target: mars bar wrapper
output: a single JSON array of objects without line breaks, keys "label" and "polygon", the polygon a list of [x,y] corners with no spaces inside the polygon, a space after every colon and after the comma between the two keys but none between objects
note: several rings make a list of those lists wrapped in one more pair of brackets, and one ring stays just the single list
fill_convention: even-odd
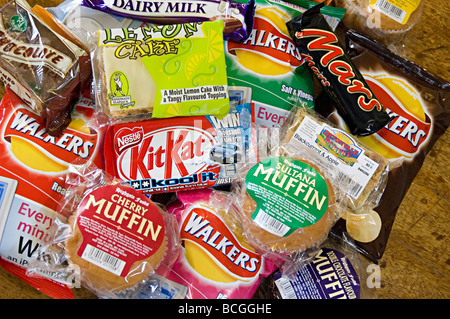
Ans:
[{"label": "mars bar wrapper", "polygon": [[373,134],[388,124],[391,119],[385,110],[384,106],[379,102],[370,88],[341,45],[336,35],[332,30],[319,9],[323,7],[322,3],[315,6],[288,22],[287,26],[290,34],[312,72],[316,75],[323,88],[334,102],[339,113],[349,127],[351,133],[358,136],[365,136]]}]

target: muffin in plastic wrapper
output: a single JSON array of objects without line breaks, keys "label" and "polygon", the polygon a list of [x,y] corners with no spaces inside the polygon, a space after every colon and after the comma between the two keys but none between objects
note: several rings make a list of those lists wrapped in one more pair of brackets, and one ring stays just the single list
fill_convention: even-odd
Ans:
[{"label": "muffin in plastic wrapper", "polygon": [[62,281],[70,281],[75,287],[81,285],[89,289],[96,295],[103,298],[124,298],[134,295],[139,287],[154,275],[165,275],[157,272],[164,267],[168,269],[178,254],[179,243],[176,231],[177,223],[164,209],[130,187],[111,177],[102,171],[92,166],[71,166],[67,179],[67,191],[60,207],[61,215],[67,217],[56,219],[53,227],[54,232],[49,241],[38,250],[29,270],[30,274],[56,276]]}]

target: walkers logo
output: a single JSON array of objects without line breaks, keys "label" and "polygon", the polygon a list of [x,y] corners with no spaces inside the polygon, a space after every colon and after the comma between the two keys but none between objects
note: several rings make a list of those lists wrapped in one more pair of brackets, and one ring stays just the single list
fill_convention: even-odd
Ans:
[{"label": "walkers logo", "polygon": [[41,119],[37,114],[26,108],[22,107],[18,107],[12,114],[4,129],[3,139],[10,143],[10,149],[16,159],[17,159],[24,165],[35,170],[47,172],[60,172],[66,170],[70,163],[75,162],[78,164],[86,163],[91,157],[96,148],[98,136],[96,132],[89,129],[86,124],[81,115],[74,117],[71,123],[62,136],[58,137],[51,136],[46,133],[45,126]]},{"label": "walkers logo", "polygon": [[289,16],[278,8],[269,6],[259,8],[255,11],[254,24],[253,29],[249,37],[241,43],[227,41],[228,51],[235,55],[239,63],[246,68],[259,74],[270,75],[278,75],[285,74],[291,71],[291,68],[295,68],[302,64],[302,58],[300,53],[294,44],[289,34],[285,23],[290,20]]},{"label": "walkers logo", "polygon": [[371,89],[378,98],[382,104],[386,106],[386,110],[390,116],[395,118],[390,123],[372,136],[363,138],[363,141],[386,158],[397,158],[401,157],[412,158],[417,154],[421,146],[428,138],[432,123],[429,116],[425,113],[422,100],[419,93],[410,85],[403,80],[387,75],[368,75],[364,74],[365,79]]},{"label": "walkers logo", "polygon": [[244,247],[245,240],[243,236],[240,238],[230,230],[222,217],[216,212],[206,207],[194,207],[187,213],[182,223],[180,235],[185,247],[185,256],[191,266],[201,275],[212,280],[221,282],[250,281],[256,278],[259,274],[262,262],[262,257],[249,248]]}]

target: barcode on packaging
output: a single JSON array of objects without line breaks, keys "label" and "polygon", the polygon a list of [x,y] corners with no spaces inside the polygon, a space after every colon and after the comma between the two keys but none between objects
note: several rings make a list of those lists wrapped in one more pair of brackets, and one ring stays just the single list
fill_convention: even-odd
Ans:
[{"label": "barcode on packaging", "polygon": [[120,276],[125,266],[126,262],[103,251],[89,244],[88,244],[83,252],[81,258],[96,265],[97,266],[102,268],[116,275]]},{"label": "barcode on packaging", "polygon": [[385,0],[378,0],[375,4],[374,8],[379,11],[391,18],[400,23],[402,23],[407,13],[407,12],[398,7],[391,3]]},{"label": "barcode on packaging", "polygon": [[261,209],[260,209],[254,221],[258,226],[273,234],[281,237],[285,235],[290,229],[289,227],[285,225],[281,222],[272,217],[266,213]]},{"label": "barcode on packaging", "polygon": [[282,277],[275,281],[275,283],[281,295],[282,299],[298,299],[294,288],[290,280]]}]

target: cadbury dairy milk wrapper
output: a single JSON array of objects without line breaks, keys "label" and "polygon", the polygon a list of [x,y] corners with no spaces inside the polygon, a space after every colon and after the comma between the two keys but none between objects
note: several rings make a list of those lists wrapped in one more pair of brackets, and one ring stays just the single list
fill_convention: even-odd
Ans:
[{"label": "cadbury dairy milk wrapper", "polygon": [[[366,81],[381,103],[386,106],[387,113],[393,118],[391,122],[373,135],[360,138],[364,143],[389,160],[401,162],[399,166],[392,168],[389,173],[386,187],[378,205],[375,209],[367,213],[367,222],[375,221],[378,228],[376,232],[371,231],[356,233],[353,226],[365,227],[348,220],[339,220],[333,230],[337,235],[347,231],[354,240],[361,252],[376,263],[382,258],[397,211],[411,184],[421,167],[425,158],[439,137],[444,134],[450,123],[450,83],[430,73],[418,65],[396,55],[371,39],[350,30],[346,34],[347,42],[347,50]],[[341,116],[336,112],[335,103],[323,92],[317,99],[316,110],[321,114],[345,129],[345,124]]]},{"label": "cadbury dairy milk wrapper", "polygon": [[246,38],[249,32],[252,28],[254,12],[254,0],[244,3],[228,0],[210,0],[170,1],[166,0],[160,1],[116,0],[83,0],[83,5],[94,9],[128,18],[139,20],[146,22],[160,24],[171,24],[191,22],[220,20],[224,22],[224,27],[223,31],[225,39],[238,42]]},{"label": "cadbury dairy milk wrapper", "polygon": [[365,136],[375,133],[389,122],[390,118],[384,108],[389,106],[380,103],[356,67],[352,64],[351,60],[344,50],[337,37],[326,21],[320,11],[323,3],[315,6],[287,23],[290,34],[312,72],[316,75],[324,90],[334,102],[338,111],[348,126],[351,133],[358,136]]}]

